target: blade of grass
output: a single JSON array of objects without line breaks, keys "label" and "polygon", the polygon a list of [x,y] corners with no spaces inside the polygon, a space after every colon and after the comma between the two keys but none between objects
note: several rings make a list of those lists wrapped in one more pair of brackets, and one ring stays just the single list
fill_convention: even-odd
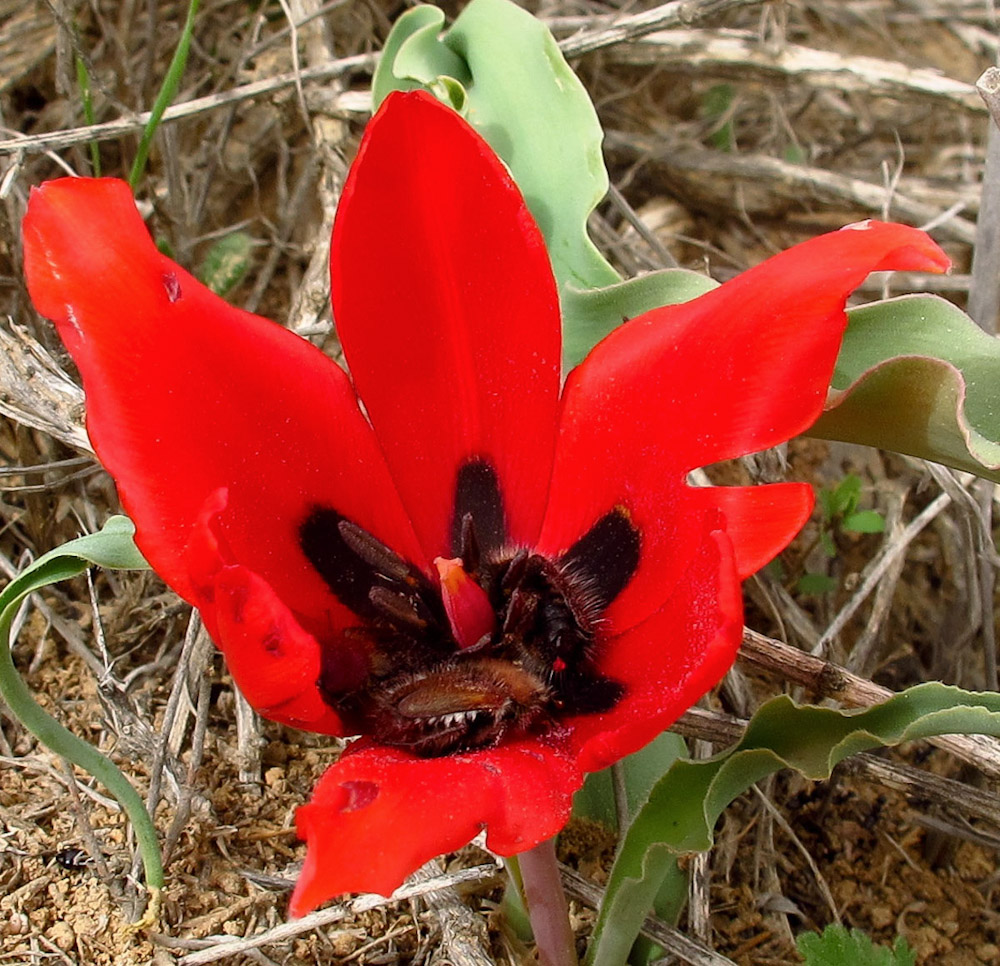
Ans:
[{"label": "blade of grass", "polygon": [[[78,87],[80,92],[85,123],[92,127],[95,122],[89,72],[83,58],[77,55],[75,61]],[[89,148],[92,172],[95,177],[101,177],[101,166],[98,142],[94,140],[89,140]]]},{"label": "blade of grass", "polygon": [[186,18],[177,47],[142,134],[128,180],[133,192],[145,168],[152,141],[164,113],[174,99],[186,66],[199,0],[190,0]]}]

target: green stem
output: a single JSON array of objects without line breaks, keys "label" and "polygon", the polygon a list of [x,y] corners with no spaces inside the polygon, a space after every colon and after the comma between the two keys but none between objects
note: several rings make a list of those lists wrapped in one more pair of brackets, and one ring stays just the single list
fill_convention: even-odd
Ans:
[{"label": "green stem", "polygon": [[0,619],[0,694],[18,720],[50,750],[61,755],[99,780],[116,798],[132,822],[143,861],[147,887],[156,894],[164,885],[163,868],[155,829],[141,797],[117,767],[93,747],[75,735],[50,716],[34,699],[14,665],[10,649],[10,631],[16,607],[8,607]]},{"label": "green stem", "polygon": [[524,896],[542,966],[578,966],[574,937],[569,919],[568,906],[560,875],[553,838],[518,856],[518,860]]},{"label": "green stem", "polygon": [[164,113],[173,100],[179,87],[181,78],[185,69],[193,33],[194,21],[200,0],[190,0],[186,18],[178,45],[141,137],[136,156],[129,175],[129,184],[134,192],[145,167],[152,141]]}]

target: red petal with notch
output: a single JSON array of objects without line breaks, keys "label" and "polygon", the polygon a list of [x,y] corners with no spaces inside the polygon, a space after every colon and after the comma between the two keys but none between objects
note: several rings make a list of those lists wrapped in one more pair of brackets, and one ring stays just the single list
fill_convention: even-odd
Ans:
[{"label": "red petal with notch", "polygon": [[339,718],[325,702],[317,686],[321,669],[321,650],[317,640],[303,629],[265,581],[244,567],[228,565],[216,575],[213,587],[214,606],[213,615],[220,645],[235,683],[251,705],[267,718],[303,730],[328,734],[345,734],[344,728]]},{"label": "red petal with notch", "polygon": [[[278,325],[230,306],[156,250],[124,182],[110,179],[62,179],[33,190],[24,224],[25,272],[36,309],[56,323],[83,376],[90,436],[100,459],[116,479],[124,507],[137,525],[137,542],[153,567],[182,595],[202,605],[188,569],[187,547],[217,540],[225,558],[259,574],[286,605],[316,633],[341,625],[346,613],[299,548],[298,528],[313,504],[330,505],[404,556],[417,560],[419,549],[375,440],[343,371],[307,342]],[[210,539],[193,533],[218,492],[227,494]]]},{"label": "red petal with notch", "polygon": [[724,528],[733,546],[738,577],[743,580],[755,573],[777,556],[795,537],[809,518],[814,505],[813,490],[808,484],[793,482],[742,487],[694,487],[689,490],[688,498],[691,508],[699,515],[705,510],[720,510],[724,521]]},{"label": "red petal with notch", "polygon": [[674,506],[684,474],[692,468],[769,447],[807,429],[821,411],[846,322],[845,299],[871,271],[895,269],[943,271],[949,260],[925,233],[901,225],[869,222],[814,238],[776,256],[689,303],[654,310],[628,322],[605,338],[569,376],[565,390],[549,506],[539,543],[543,553],[559,554],[613,506],[624,505],[641,531],[642,543],[639,569],[607,614],[622,629],[647,617],[660,606],[683,567],[683,545],[676,542],[676,518],[697,508]]},{"label": "red petal with notch", "polygon": [[354,746],[321,777],[309,804],[298,809],[296,819],[299,835],[307,841],[307,856],[290,904],[291,915],[300,916],[340,893],[367,891],[389,896],[411,872],[435,856],[460,848],[486,827],[488,846],[502,856],[523,852],[558,833],[569,817],[573,794],[582,784],[582,773],[567,756],[536,741],[525,740],[478,752],[422,760],[399,750],[375,746]]},{"label": "red petal with notch", "polygon": [[557,292],[543,240],[515,184],[490,147],[458,115],[423,92],[392,93],[367,128],[338,207],[331,252],[332,296],[336,324],[353,378],[428,559],[457,553],[450,537],[457,469],[470,458],[487,458],[499,476],[510,538],[519,545],[531,545],[540,527],[552,460],[559,390],[560,322]]}]

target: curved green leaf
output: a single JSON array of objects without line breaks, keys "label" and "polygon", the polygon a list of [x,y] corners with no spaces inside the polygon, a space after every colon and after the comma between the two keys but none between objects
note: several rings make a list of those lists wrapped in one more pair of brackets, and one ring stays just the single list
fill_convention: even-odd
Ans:
[{"label": "curved green leaf", "polygon": [[[420,5],[402,14],[395,22],[387,39],[372,80],[372,97],[374,110],[394,90],[412,90],[422,88],[438,91],[435,87],[443,78],[452,88],[456,84],[462,87],[471,83],[472,77],[466,64],[454,51],[439,39],[445,19],[444,11],[431,5]],[[464,111],[464,92],[458,104],[452,97],[444,99],[457,110]]]},{"label": "curved green leaf", "polygon": [[152,891],[152,900],[144,924],[156,920],[160,891],[163,885],[163,872],[155,830],[141,798],[119,769],[95,748],[72,733],[53,718],[37,704],[14,665],[10,649],[10,631],[17,609],[25,597],[44,586],[79,575],[92,565],[113,569],[147,569],[148,565],[134,544],[134,525],[125,516],[110,517],[100,532],[75,539],[41,557],[12,580],[0,594],[0,694],[19,721],[52,751],[63,756],[102,782],[120,803],[132,822],[143,858],[147,885]]},{"label": "curved green leaf", "polygon": [[822,417],[809,429],[809,435],[871,445],[943,463],[1000,482],[1000,342],[977,327],[965,313],[941,298],[928,295],[905,296],[852,309],[849,313],[849,324],[833,378],[833,392]]},{"label": "curved green leaf", "polygon": [[627,832],[615,860],[587,960],[594,966],[621,966],[666,875],[679,855],[708,849],[712,846],[714,825],[728,804],[755,782],[780,769],[791,766],[810,779],[828,778],[834,766],[850,754],[917,738],[948,734],[974,733],[1000,736],[1000,693],[973,693],[937,683],[916,686],[866,710],[852,711],[797,705],[785,695],[766,703],[752,719],[740,743],[706,761],[679,760],[657,784]]}]

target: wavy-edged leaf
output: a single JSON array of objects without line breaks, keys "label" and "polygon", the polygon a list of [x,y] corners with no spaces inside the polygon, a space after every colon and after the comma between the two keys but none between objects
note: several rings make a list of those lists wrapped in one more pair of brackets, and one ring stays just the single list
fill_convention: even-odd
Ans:
[{"label": "wavy-edged leaf", "polygon": [[977,327],[967,315],[952,304],[936,296],[913,294],[849,310],[849,323],[833,379],[833,390],[825,412],[809,431],[809,435],[871,445],[932,460],[1000,482],[1000,342]]},{"label": "wavy-edged leaf", "polygon": [[866,710],[850,711],[798,705],[783,695],[765,704],[752,719],[743,738],[731,748],[706,761],[677,761],[654,788],[623,839],[613,867],[588,957],[591,966],[614,966],[623,963],[664,878],[680,855],[710,849],[716,821],[728,805],[755,782],[782,768],[793,767],[810,779],[828,778],[834,766],[850,754],[913,739],[945,734],[979,733],[1000,736],[1000,692],[972,693],[935,682],[916,686]]},{"label": "wavy-edged leaf", "polygon": [[[421,6],[400,18],[389,37],[372,87],[375,107],[391,90],[421,85],[440,96],[446,89],[451,106],[459,107],[509,167],[545,237],[560,288],[569,283],[586,289],[617,283],[620,278],[586,234],[586,218],[609,188],[601,151],[603,132],[587,93],[563,57],[551,33],[539,20],[509,0],[472,0],[444,35],[437,35],[445,17],[438,8]],[[464,88],[464,98],[456,92],[456,84]]]},{"label": "wavy-edged leaf", "polygon": [[[543,234],[563,299],[567,364],[576,364],[596,341],[631,314],[622,312],[620,276],[594,245],[586,230],[587,218],[609,188],[601,150],[603,135],[593,104],[545,25],[510,0],[471,0],[448,31],[442,33],[444,13],[437,7],[422,4],[398,18],[389,36],[373,80],[373,101],[376,108],[391,91],[425,88],[463,114],[507,164]],[[644,309],[670,300],[642,301]],[[588,291],[615,287],[606,295]]]}]

